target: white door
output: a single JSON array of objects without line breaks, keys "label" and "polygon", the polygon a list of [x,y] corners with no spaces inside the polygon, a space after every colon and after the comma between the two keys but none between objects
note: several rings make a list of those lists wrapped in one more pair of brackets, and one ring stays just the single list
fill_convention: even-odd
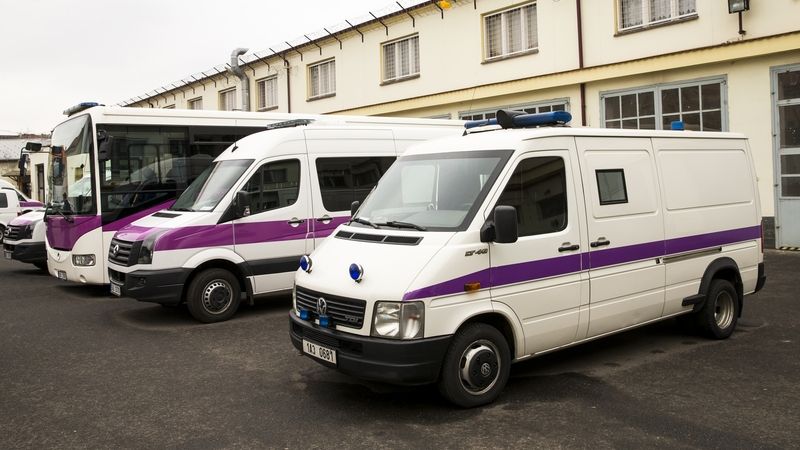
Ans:
[{"label": "white door", "polygon": [[772,70],[773,79],[774,125],[776,179],[775,184],[777,202],[776,223],[776,246],[800,247],[800,65]]},{"label": "white door", "polygon": [[310,190],[308,180],[307,159],[304,154],[280,157],[265,161],[250,177],[241,189],[250,194],[250,214],[234,221],[234,249],[246,262],[245,266],[255,294],[292,289],[294,274],[299,265],[300,257],[307,252],[310,210]]},{"label": "white door", "polygon": [[[579,198],[575,183],[578,172],[568,150],[539,151],[521,155],[514,163],[514,169],[504,182],[504,187],[492,206],[514,206],[518,216],[518,242],[510,244],[492,244],[489,249],[491,294],[493,302],[503,303],[513,309],[522,324],[525,342],[524,354],[530,354],[567,344],[577,340],[581,306],[588,302],[588,283],[582,280],[582,252],[586,243],[581,240],[581,220],[578,208]],[[566,147],[574,145],[573,139],[562,139]]]},{"label": "white door", "polygon": [[576,138],[583,180],[589,245],[590,305],[588,338],[660,317],[664,306],[665,267],[662,260],[664,253],[664,228],[658,193],[656,173],[650,138],[588,138]]}]

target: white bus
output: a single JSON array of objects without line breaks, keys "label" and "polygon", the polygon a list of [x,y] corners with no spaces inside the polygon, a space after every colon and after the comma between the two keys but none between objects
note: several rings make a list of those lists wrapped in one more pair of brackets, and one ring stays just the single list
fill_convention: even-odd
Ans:
[{"label": "white bus", "polygon": [[116,230],[155,211],[168,207],[183,190],[226,148],[241,137],[263,130],[268,124],[300,116],[277,113],[259,113],[103,107],[93,103],[83,103],[66,111],[69,119],[55,127],[52,133],[52,180],[50,192],[50,206],[47,210],[46,250],[50,275],[66,280],[89,284],[108,284],[108,274],[105,257],[112,236]]}]

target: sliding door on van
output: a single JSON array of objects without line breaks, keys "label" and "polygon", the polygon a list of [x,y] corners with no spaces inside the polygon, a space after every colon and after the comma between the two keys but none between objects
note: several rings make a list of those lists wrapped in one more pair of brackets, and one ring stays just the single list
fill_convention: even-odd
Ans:
[{"label": "sliding door on van", "polygon": [[310,190],[308,180],[308,163],[305,154],[274,157],[263,162],[240,189],[246,191],[251,199],[247,216],[234,221],[234,249],[245,261],[245,272],[251,280],[254,294],[292,289],[294,272],[298,268],[300,257],[307,252],[307,236],[309,232],[310,202]]},{"label": "sliding door on van", "polygon": [[656,170],[650,138],[622,138],[578,137],[576,143],[580,159],[584,192],[586,199],[587,230],[589,243],[588,254],[590,282],[590,304],[588,337],[599,335],[657,318],[663,314],[665,270],[662,260],[665,251],[663,215],[661,211]]},{"label": "sliding door on van", "polygon": [[[531,354],[575,342],[582,307],[588,303],[588,283],[583,280],[581,254],[584,246],[581,237],[579,198],[574,181],[579,176],[575,162],[570,160],[570,150],[552,151],[539,151],[522,154],[513,164],[513,172],[501,183],[504,187],[488,212],[490,216],[495,206],[512,206],[517,210],[518,226],[518,242],[511,244],[491,244],[490,249],[490,277],[492,302],[504,304],[516,313],[523,328],[525,344],[524,354]],[[562,138],[546,148],[566,147],[575,145],[571,138]]]},{"label": "sliding door on van", "polygon": [[362,202],[396,159],[395,144],[391,130],[344,129],[316,130],[305,130],[307,147],[311,164],[312,208],[310,230],[314,238],[314,245],[318,245],[323,239],[331,234],[336,227],[349,220],[352,201]]}]

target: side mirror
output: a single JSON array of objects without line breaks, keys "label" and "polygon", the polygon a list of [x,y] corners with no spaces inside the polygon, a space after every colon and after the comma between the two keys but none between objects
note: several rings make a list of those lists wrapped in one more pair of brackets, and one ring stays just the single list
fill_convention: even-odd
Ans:
[{"label": "side mirror", "polygon": [[495,237],[494,242],[499,243],[513,243],[517,241],[518,237],[517,213],[515,208],[511,206],[497,206],[494,210],[494,219]]},{"label": "side mirror", "polygon": [[245,191],[237,191],[235,199],[235,207],[236,217],[239,218],[246,217],[250,215],[250,209],[251,203],[249,194]]},{"label": "side mirror", "polygon": [[41,143],[33,142],[27,142],[25,148],[26,151],[35,152],[37,152],[41,151],[42,145]]},{"label": "side mirror", "polygon": [[98,161],[108,161],[111,157],[111,152],[114,138],[111,136],[109,136],[105,130],[100,130],[97,132],[98,146]]},{"label": "side mirror", "polygon": [[355,216],[356,213],[360,206],[360,202],[358,201],[353,201],[351,204],[350,210],[351,214],[351,217]]}]

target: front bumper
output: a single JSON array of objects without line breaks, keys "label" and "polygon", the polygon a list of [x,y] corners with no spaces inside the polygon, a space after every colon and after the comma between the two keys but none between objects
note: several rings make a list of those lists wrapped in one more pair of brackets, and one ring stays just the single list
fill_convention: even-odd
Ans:
[{"label": "front bumper", "polygon": [[25,263],[35,264],[36,263],[46,263],[47,261],[46,247],[44,242],[31,242],[33,243],[4,244],[4,250],[12,252],[12,259]]},{"label": "front bumper", "polygon": [[[445,336],[415,340],[396,340],[359,336],[319,327],[314,324],[301,320],[292,309],[290,313],[290,336],[293,344],[299,351],[303,351],[302,341],[305,339],[321,346],[335,349],[337,353],[337,370],[358,378],[405,385],[416,385],[433,383],[438,380],[442,362],[453,336]],[[326,366],[331,367],[331,365],[312,357],[316,361]]]},{"label": "front bumper", "polygon": [[121,296],[134,298],[139,301],[173,305],[181,304],[184,285],[192,269],[177,268],[179,269],[146,271],[140,270],[127,273],[120,272],[113,269],[108,269],[110,282],[121,287]]}]

